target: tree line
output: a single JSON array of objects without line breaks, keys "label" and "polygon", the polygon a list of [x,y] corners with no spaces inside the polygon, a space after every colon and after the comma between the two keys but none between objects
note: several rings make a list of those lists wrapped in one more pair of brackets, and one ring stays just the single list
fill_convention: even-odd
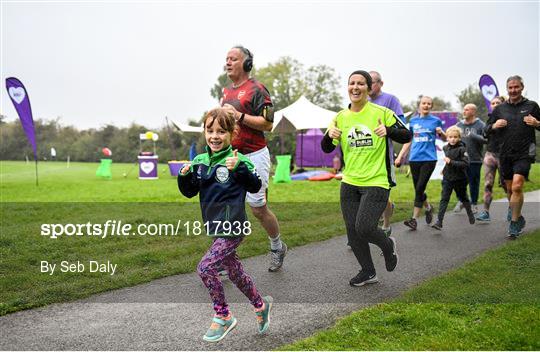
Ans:
[{"label": "tree line", "polygon": [[[112,160],[120,162],[135,162],[140,149],[139,135],[148,131],[156,132],[159,136],[156,146],[160,162],[177,159],[185,159],[189,154],[189,149],[192,142],[197,140],[197,136],[179,133],[172,131],[165,125],[158,129],[149,129],[144,126],[133,123],[128,127],[121,128],[109,124],[98,129],[79,130],[72,126],[62,126],[59,119],[45,121],[41,119],[34,120],[37,149],[39,160],[51,160],[51,147],[56,150],[56,159],[76,161],[93,162],[103,158],[102,148],[109,148],[112,152]],[[0,121],[0,160],[18,160],[33,159],[33,152],[27,140],[19,120],[7,123]],[[153,147],[151,141],[145,141],[142,147],[144,151],[151,151]]]},{"label": "tree line", "polygon": [[[139,149],[139,134],[151,130],[159,134],[159,139],[156,143],[160,162],[188,158],[190,145],[196,141],[200,153],[205,142],[203,137],[192,134],[181,134],[165,124],[156,130],[134,123],[127,127],[119,127],[109,124],[97,129],[79,130],[72,126],[62,126],[59,119],[49,120],[35,119],[35,126],[39,160],[50,159],[50,151],[53,146],[57,153],[57,160],[65,160],[93,162],[102,158],[101,148],[107,147],[113,151],[112,159],[119,162],[135,162]],[[334,69],[325,65],[306,67],[295,59],[288,57],[283,57],[261,68],[254,68],[251,74],[268,88],[276,111],[284,108],[295,102],[302,95],[315,104],[332,111],[338,111],[344,107],[341,95],[341,79]],[[23,160],[27,157],[32,160],[33,154],[19,120],[7,123],[0,117],[0,160]],[[296,146],[296,134],[280,135],[268,132],[268,145],[272,156],[283,153],[293,154]],[[461,107],[468,103],[475,103],[478,108],[478,117],[485,121],[487,116],[487,110],[480,90],[472,82],[468,87],[456,95]],[[223,88],[230,83],[224,72],[218,77],[215,85],[211,88],[210,93],[218,102],[221,97]],[[433,97],[433,111],[453,110],[451,103],[439,97]],[[406,105],[402,100],[404,112],[412,111],[414,116],[420,96]],[[196,121],[189,121],[193,125],[200,125],[204,111]]]}]

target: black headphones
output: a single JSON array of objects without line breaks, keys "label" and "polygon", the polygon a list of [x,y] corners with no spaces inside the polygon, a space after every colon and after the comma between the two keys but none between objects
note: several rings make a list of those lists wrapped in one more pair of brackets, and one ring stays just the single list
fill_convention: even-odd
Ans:
[{"label": "black headphones", "polygon": [[242,51],[245,57],[243,64],[243,69],[245,72],[249,72],[252,70],[253,66],[253,54],[246,48],[242,46],[237,46],[234,48],[236,48]]}]

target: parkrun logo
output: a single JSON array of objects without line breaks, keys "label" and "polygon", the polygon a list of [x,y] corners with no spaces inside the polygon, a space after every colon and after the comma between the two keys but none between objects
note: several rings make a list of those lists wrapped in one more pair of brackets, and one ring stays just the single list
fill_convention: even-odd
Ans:
[{"label": "parkrun logo", "polygon": [[361,125],[356,125],[350,129],[347,135],[348,143],[350,147],[362,147],[373,146],[373,142],[372,133],[373,133],[367,126]]}]

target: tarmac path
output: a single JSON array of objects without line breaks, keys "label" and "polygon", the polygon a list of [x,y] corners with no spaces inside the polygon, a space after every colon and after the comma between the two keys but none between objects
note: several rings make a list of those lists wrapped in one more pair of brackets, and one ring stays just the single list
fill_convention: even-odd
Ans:
[{"label": "tarmac path", "polygon": [[[5,350],[269,350],[311,335],[317,330],[332,326],[338,318],[363,307],[388,300],[422,281],[456,267],[486,251],[507,242],[506,201],[492,203],[491,223],[469,225],[464,210],[461,214],[447,213],[443,231],[439,232],[426,225],[422,218],[417,231],[411,232],[402,224],[393,224],[393,234],[396,238],[400,260],[396,271],[389,273],[384,269],[384,261],[377,248],[371,248],[380,283],[361,287],[350,287],[347,282],[358,272],[358,265],[352,252],[347,248],[344,236],[295,248],[289,250],[283,269],[275,274],[267,271],[268,257],[260,256],[243,260],[246,271],[252,275],[262,295],[271,294],[275,302],[268,334],[262,336],[258,334],[254,314],[245,297],[227,280],[224,287],[232,310],[238,320],[238,326],[224,340],[215,344],[204,342],[202,336],[210,324],[213,313],[207,292],[196,273],[171,276],[144,284],[99,294],[76,302],[51,305],[37,309],[22,311],[0,317],[0,349]],[[526,193],[526,202],[523,212],[527,221],[526,232],[540,227],[540,191]]]}]

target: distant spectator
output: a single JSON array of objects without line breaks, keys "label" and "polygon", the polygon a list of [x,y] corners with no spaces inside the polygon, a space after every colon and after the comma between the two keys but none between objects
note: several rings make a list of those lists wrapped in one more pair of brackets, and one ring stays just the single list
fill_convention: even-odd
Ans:
[{"label": "distant spectator", "polygon": [[[469,164],[467,171],[470,195],[470,199],[472,204],[473,214],[478,212],[477,204],[479,195],[480,177],[481,169],[483,158],[483,145],[487,142],[483,135],[485,125],[483,121],[476,117],[477,107],[475,104],[465,104],[463,112],[464,120],[460,121],[455,125],[463,131],[462,140],[466,146],[469,159]],[[461,202],[456,205],[455,212],[459,212],[463,207]]]}]

